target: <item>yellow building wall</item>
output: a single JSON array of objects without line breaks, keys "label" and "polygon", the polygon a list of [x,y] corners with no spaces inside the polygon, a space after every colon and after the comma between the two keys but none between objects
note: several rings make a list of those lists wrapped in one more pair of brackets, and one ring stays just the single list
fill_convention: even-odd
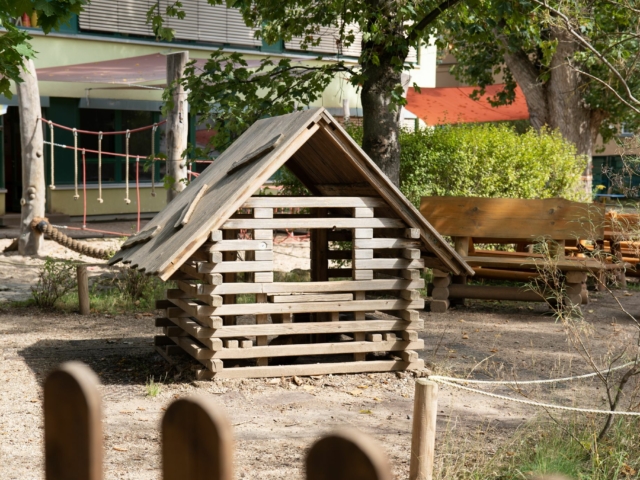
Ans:
[{"label": "yellow building wall", "polygon": [[6,212],[6,194],[4,191],[0,191],[0,215],[4,215]]},{"label": "yellow building wall", "polygon": [[[130,197],[131,203],[127,204],[124,200],[125,196],[125,188],[119,186],[114,188],[110,186],[102,189],[103,204],[98,201],[98,188],[92,185],[91,188],[87,188],[87,215],[105,215],[137,213],[137,200],[134,186],[130,187]],[[79,191],[80,199],[74,199],[74,189],[58,188],[54,190],[48,190],[47,206],[46,211],[50,213],[59,213],[71,216],[83,216],[83,195],[82,190]],[[141,213],[153,213],[158,212],[166,206],[166,191],[161,185],[156,188],[156,197],[151,195],[151,186],[140,187],[140,207]]]}]

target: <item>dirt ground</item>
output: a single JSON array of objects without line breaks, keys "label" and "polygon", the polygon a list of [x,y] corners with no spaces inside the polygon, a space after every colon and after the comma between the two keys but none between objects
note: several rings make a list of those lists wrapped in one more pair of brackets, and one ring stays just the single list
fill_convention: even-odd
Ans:
[{"label": "dirt ground", "polygon": [[[63,361],[82,360],[99,374],[103,399],[106,479],[156,479],[160,477],[159,422],[168,404],[176,398],[194,394],[208,394],[226,409],[235,433],[237,477],[249,479],[303,478],[303,465],[306,449],[321,435],[337,427],[353,427],[372,436],[385,448],[397,479],[408,477],[414,376],[410,374],[331,375],[298,379],[268,379],[195,381],[188,362],[171,368],[153,351],[152,342],[155,331],[153,314],[103,315],[84,316],[10,307],[7,301],[27,297],[42,260],[7,254],[0,257],[0,479],[25,479],[43,478],[42,382],[48,371]],[[472,302],[443,314],[422,312],[426,325],[419,335],[426,341],[421,356],[435,373],[460,377],[518,379],[548,378],[592,372],[583,359],[569,345],[563,328],[543,305],[490,302]],[[459,447],[480,433],[485,454],[490,455],[522,424],[542,412],[535,408],[443,386],[439,394],[438,461],[449,461],[450,447],[443,444],[454,437]],[[633,344],[634,326],[616,307],[614,299],[603,293],[592,295],[593,302],[584,308],[586,323],[594,333],[589,347],[598,363],[619,347]],[[596,381],[583,381],[513,391],[505,387],[484,389],[515,397],[567,405],[605,407]],[[640,313],[640,293],[617,290],[616,295],[631,313]],[[145,384],[150,376],[161,382],[161,392],[155,397],[148,396]],[[73,256],[47,242],[46,253],[55,256]],[[288,252],[292,257],[305,257],[294,245]],[[0,240],[0,251],[8,241]]]}]

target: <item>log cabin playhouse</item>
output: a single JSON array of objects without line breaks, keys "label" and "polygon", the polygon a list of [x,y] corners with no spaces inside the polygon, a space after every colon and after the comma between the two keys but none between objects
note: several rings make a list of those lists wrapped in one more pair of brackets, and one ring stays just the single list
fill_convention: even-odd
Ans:
[{"label": "log cabin playhouse", "polygon": [[[456,274],[473,274],[472,270],[432,227],[324,109],[313,109],[257,121],[138,234],[129,238],[110,261],[110,265],[119,262],[166,281],[175,281],[178,288],[167,290],[167,300],[157,303],[166,313],[155,321],[165,334],[155,338],[156,349],[165,356],[176,350],[185,350],[205,367],[198,371],[198,378],[258,377],[392,371],[422,368],[423,362],[415,351],[424,347],[416,331],[424,327],[417,310],[425,306],[419,292],[425,286],[421,274],[425,262]],[[310,231],[310,281],[274,282],[274,229],[304,229]],[[269,178],[284,164],[310,191],[312,195],[295,197],[255,195]],[[336,259],[350,264],[350,268],[334,268]]]}]

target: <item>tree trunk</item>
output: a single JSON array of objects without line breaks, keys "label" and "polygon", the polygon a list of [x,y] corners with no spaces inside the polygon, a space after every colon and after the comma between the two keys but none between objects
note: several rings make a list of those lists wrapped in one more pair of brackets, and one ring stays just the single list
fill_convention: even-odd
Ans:
[{"label": "tree trunk", "polygon": [[590,195],[592,191],[592,162],[593,146],[596,140],[599,128],[605,117],[599,112],[593,110],[586,105],[581,93],[583,79],[569,64],[567,59],[573,56],[578,47],[574,40],[564,31],[557,29],[553,34],[558,40],[557,50],[552,59],[550,67],[550,75],[547,88],[549,109],[548,124],[550,128],[559,130],[564,138],[575,145],[579,155],[585,155],[588,159],[583,175],[585,191]]},{"label": "tree trunk", "polygon": [[167,192],[167,203],[171,201],[186,187],[187,171],[186,159],[183,154],[187,147],[188,139],[188,108],[187,95],[179,80],[183,79],[185,66],[189,59],[188,51],[167,55],[167,86],[172,89],[172,96],[173,106],[167,114],[166,133],[166,147],[167,153],[166,174],[175,180]]},{"label": "tree trunk", "polygon": [[380,65],[366,64],[363,68],[363,72],[366,78],[362,87],[361,98],[363,110],[363,149],[397,187],[399,185],[400,159],[400,149],[399,140],[401,107],[391,105],[392,98],[391,93],[401,82],[401,74],[393,69],[391,62],[391,57],[383,54],[380,58]]},{"label": "tree trunk", "polygon": [[17,90],[19,101],[20,133],[22,156],[22,173],[21,226],[18,247],[19,253],[23,255],[38,255],[42,242],[42,234],[31,228],[31,222],[35,217],[45,217],[45,178],[43,148],[43,133],[41,121],[41,108],[38,84],[35,67],[32,60],[25,60],[21,76],[23,82],[17,84]]},{"label": "tree trunk", "polygon": [[[505,56],[505,62],[525,96],[532,126],[539,132],[543,126],[559,131],[565,140],[574,144],[578,154],[586,156],[588,160],[583,173],[584,191],[591,196],[592,189],[592,159],[593,149],[601,124],[605,117],[600,111],[590,109],[585,103],[581,95],[582,79],[569,65],[568,61],[579,47],[562,29],[552,29],[551,37],[558,40],[558,46],[550,64],[548,80],[544,84],[540,77],[541,73],[535,67],[525,52],[510,52],[507,48]],[[502,38],[503,45],[507,45]]]}]

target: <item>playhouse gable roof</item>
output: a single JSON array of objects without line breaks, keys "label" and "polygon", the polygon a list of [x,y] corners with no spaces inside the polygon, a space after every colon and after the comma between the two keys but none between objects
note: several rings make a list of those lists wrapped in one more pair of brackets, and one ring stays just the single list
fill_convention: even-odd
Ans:
[{"label": "playhouse gable roof", "polygon": [[120,261],[148,274],[157,275],[165,281],[206,241],[211,231],[219,229],[284,163],[314,195],[335,196],[380,196],[409,226],[420,229],[424,249],[432,253],[443,267],[455,273],[473,273],[469,266],[455,252],[349,136],[325,109],[320,108],[259,120],[242,135],[182,192],[148,223],[142,231],[127,240],[109,263],[114,264]]}]

